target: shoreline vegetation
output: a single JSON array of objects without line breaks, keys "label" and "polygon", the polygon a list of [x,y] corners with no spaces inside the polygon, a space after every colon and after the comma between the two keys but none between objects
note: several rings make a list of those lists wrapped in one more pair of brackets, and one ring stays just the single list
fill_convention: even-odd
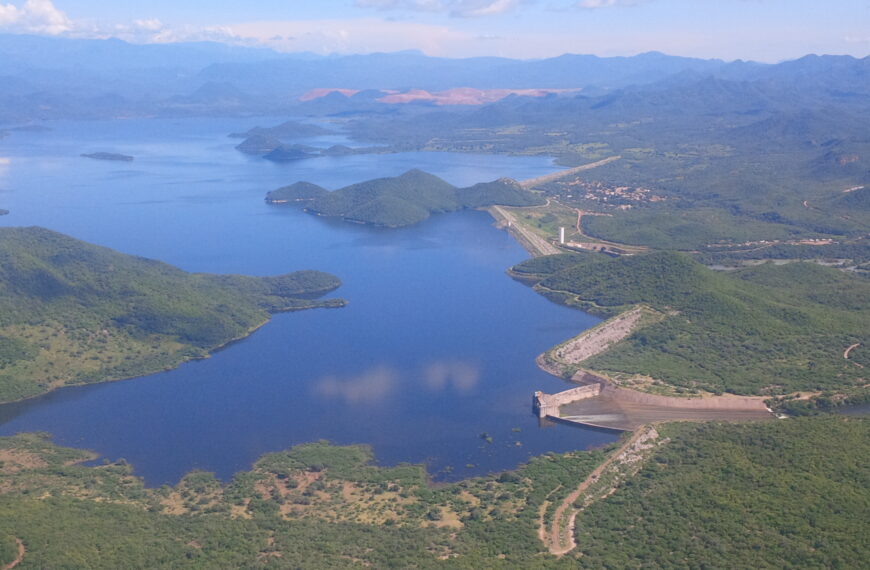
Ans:
[{"label": "shoreline vegetation", "polygon": [[318,271],[301,271],[273,277],[198,274],[188,273],[157,261],[126,255],[40,228],[0,228],[0,401],[5,403],[37,396],[60,387],[132,378],[174,368],[187,361],[207,357],[215,351],[254,332],[278,312],[345,306],[345,300],[318,298],[341,286],[338,277]]},{"label": "shoreline vegetation", "polygon": [[[251,469],[222,484],[210,473],[193,471],[175,485],[148,490],[124,460],[88,467],[79,464],[95,454],[52,445],[44,434],[24,434],[0,439],[0,564],[21,561],[46,568],[71,559],[97,560],[106,567],[120,567],[146,556],[152,566],[279,567],[288,560],[334,565],[483,567],[498,559],[502,564],[552,566],[625,566],[637,560],[660,566],[674,561],[672,552],[679,551],[685,564],[701,564],[715,556],[733,565],[799,563],[851,566],[866,560],[867,550],[849,537],[863,536],[865,504],[854,499],[868,488],[854,473],[868,473],[870,420],[829,415],[778,422],[643,422],[620,442],[598,450],[542,455],[511,471],[433,487],[422,465],[372,466],[373,454],[367,446],[336,446],[321,441],[262,456]],[[677,301],[694,295],[731,292],[713,273],[684,255],[660,252],[624,257],[572,252],[530,258],[508,272],[552,300],[610,318],[539,356],[541,367],[557,376],[585,380],[597,372],[604,357],[668,321],[689,315],[696,320],[695,306]],[[796,275],[777,275],[775,271],[803,271],[808,264],[755,269],[728,278],[751,290],[755,283],[780,285],[780,302],[807,299],[779,283]],[[701,389],[676,386],[680,398],[627,390],[653,398],[687,401],[740,399],[731,395],[697,397]],[[853,341],[836,349],[842,361],[860,366],[865,341]],[[237,285],[252,283],[239,276],[191,276]],[[838,282],[833,269],[822,269],[811,286]],[[803,502],[793,498],[825,495],[825,501]],[[692,533],[669,530],[690,523]],[[99,548],[110,535],[114,549]],[[770,525],[770,512],[776,512],[779,524]],[[747,540],[745,528],[760,536]],[[675,388],[653,383],[657,391]],[[782,484],[756,485],[758,479]],[[814,471],[824,465],[823,479]],[[627,377],[613,378],[625,386]]]},{"label": "shoreline vegetation", "polygon": [[832,415],[779,422],[721,423],[671,423],[646,427],[600,450],[537,456],[515,470],[432,487],[422,465],[375,466],[369,447],[310,443],[262,456],[251,469],[222,484],[211,473],[192,471],[173,486],[146,489],[124,460],[89,466],[80,464],[95,457],[90,452],[56,446],[42,433],[0,438],[0,564],[17,559],[19,539],[26,549],[26,562],[37,567],[56,567],[77,559],[99,568],[133,567],[147,557],[150,567],[283,567],[283,562],[328,564],[340,568],[363,564],[379,567],[488,567],[494,563],[542,567],[627,567],[638,560],[657,566],[675,563],[674,551],[685,564],[698,565],[715,557],[727,566],[744,566],[748,559],[761,566],[814,564],[823,567],[854,567],[866,560],[867,546],[853,538],[866,534],[866,497],[870,433],[869,419]]}]

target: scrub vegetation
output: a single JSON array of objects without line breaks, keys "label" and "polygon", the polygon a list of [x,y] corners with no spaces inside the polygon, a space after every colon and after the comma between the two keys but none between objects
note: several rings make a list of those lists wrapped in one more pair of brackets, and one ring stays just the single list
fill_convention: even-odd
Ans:
[{"label": "scrub vegetation", "polygon": [[432,487],[421,466],[376,467],[368,447],[334,447],[322,441],[267,455],[225,485],[204,471],[191,473],[173,487],[145,488],[122,460],[88,468],[77,463],[93,456],[87,452],[54,446],[40,433],[0,439],[0,563],[14,558],[17,538],[26,546],[25,567],[155,568],[160,567],[261,568],[384,567],[573,567],[780,566],[859,567],[870,553],[863,538],[870,529],[867,524],[870,423],[866,419],[829,416],[754,424],[674,424],[662,426],[655,446],[638,458],[644,462],[599,482],[604,492],[587,494],[576,517],[576,548],[560,558],[549,555],[541,529],[551,526],[558,507],[576,486],[619,447],[618,443],[596,451],[544,455],[511,472]]}]

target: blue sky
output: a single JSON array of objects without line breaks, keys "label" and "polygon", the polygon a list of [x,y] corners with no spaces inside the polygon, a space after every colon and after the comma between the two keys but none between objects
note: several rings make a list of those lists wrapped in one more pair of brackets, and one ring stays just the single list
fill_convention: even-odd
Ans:
[{"label": "blue sky", "polygon": [[146,3],[127,0],[0,0],[0,31],[83,37],[116,37],[137,42],[163,42],[207,39],[249,45],[265,45],[283,51],[311,51],[319,53],[355,53],[417,49],[431,55],[458,57],[489,55],[523,58],[549,57],[565,53],[592,53],[605,56],[630,55],[652,50],[687,56],[778,61],[812,53],[851,54],[862,58],[870,53],[870,0],[331,0],[151,0]]}]

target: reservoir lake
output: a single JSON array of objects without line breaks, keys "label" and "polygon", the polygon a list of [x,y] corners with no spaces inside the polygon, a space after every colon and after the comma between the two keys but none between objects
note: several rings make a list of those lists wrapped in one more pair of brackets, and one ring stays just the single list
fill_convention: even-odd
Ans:
[{"label": "reservoir lake", "polygon": [[[505,269],[529,256],[486,212],[472,211],[437,215],[410,229],[382,229],[320,218],[290,207],[265,204],[265,192],[303,179],[331,188],[419,168],[461,186],[506,176],[522,180],[558,170],[547,158],[444,153],[406,153],[313,158],[281,165],[237,152],[228,133],[280,123],[282,118],[239,119],[161,119],[49,123],[50,132],[15,131],[0,140],[0,207],[11,211],[0,220],[4,226],[38,225],[126,253],[162,260],[189,271],[273,275],[301,269],[318,269],[338,275],[344,284],[331,295],[348,299],[347,307],[279,314],[258,331],[202,360],[189,362],[174,370],[118,382],[66,388],[30,400],[0,406],[0,436],[26,431],[49,431],[58,444],[91,449],[110,460],[125,458],[149,486],[172,484],[193,468],[213,471],[224,480],[249,467],[262,454],[315,440],[372,445],[378,464],[425,463],[435,480],[452,480],[513,468],[537,454],[589,448],[616,440],[614,433],[562,425],[540,426],[530,410],[533,390],[564,390],[568,384],[537,369],[534,360],[539,353],[597,323],[597,318],[552,303],[505,275]],[[133,163],[92,160],[78,155],[105,151],[135,156]],[[349,142],[339,135],[304,140],[315,147]]]}]

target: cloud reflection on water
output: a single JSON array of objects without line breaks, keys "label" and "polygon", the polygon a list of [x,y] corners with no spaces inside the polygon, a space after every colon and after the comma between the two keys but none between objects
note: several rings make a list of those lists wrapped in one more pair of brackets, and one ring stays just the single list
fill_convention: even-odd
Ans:
[{"label": "cloud reflection on water", "polygon": [[469,362],[450,360],[432,362],[426,365],[418,372],[413,374],[409,373],[404,374],[395,368],[384,364],[369,369],[357,375],[342,377],[334,375],[324,376],[312,384],[312,390],[315,395],[323,397],[342,400],[350,404],[373,404],[383,401],[400,388],[426,388],[433,392],[439,392],[450,389],[461,394],[473,392],[481,378],[480,366]]},{"label": "cloud reflection on water", "polygon": [[330,375],[322,378],[314,383],[313,389],[316,394],[330,398],[340,398],[351,404],[363,403],[372,404],[382,400],[392,392],[398,385],[399,374],[397,370],[385,365],[381,365],[356,376],[342,378]]},{"label": "cloud reflection on water", "polygon": [[423,378],[427,387],[434,391],[441,391],[450,387],[461,393],[467,393],[473,391],[480,379],[481,371],[479,366],[468,362],[458,361],[438,361],[427,365],[423,372]]}]

